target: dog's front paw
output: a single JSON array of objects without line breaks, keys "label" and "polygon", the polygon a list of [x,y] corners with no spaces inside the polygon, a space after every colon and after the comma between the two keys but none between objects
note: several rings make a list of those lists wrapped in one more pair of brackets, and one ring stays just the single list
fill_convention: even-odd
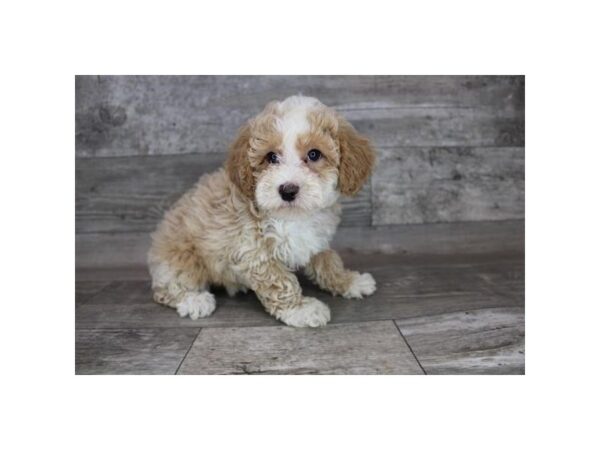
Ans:
[{"label": "dog's front paw", "polygon": [[330,311],[327,305],[313,297],[304,297],[301,305],[285,310],[279,314],[279,319],[286,324],[295,327],[315,327],[324,326],[330,319]]},{"label": "dog's front paw", "polygon": [[183,298],[177,306],[177,312],[182,317],[189,316],[193,321],[201,317],[207,317],[216,309],[216,302],[214,296],[209,292],[187,292]]},{"label": "dog's front paw", "polygon": [[359,274],[361,273],[356,272],[354,276],[350,286],[347,290],[343,295],[343,297],[348,298],[361,298],[370,295],[374,293],[376,289],[376,283],[374,279],[371,274],[367,273]]}]

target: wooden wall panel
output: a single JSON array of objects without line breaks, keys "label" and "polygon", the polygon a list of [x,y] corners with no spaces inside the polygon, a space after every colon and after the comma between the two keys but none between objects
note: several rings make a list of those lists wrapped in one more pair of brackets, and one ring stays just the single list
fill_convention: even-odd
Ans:
[{"label": "wooden wall panel", "polygon": [[240,125],[263,108],[267,102],[300,93],[314,96],[345,114],[359,130],[369,135],[375,144],[381,147],[471,145],[478,146],[499,145],[522,146],[524,139],[524,77],[518,76],[274,76],[196,76],[78,76],[76,80],[76,139],[78,156],[109,156],[224,152]]},{"label": "wooden wall panel", "polygon": [[[187,190],[192,187],[201,175],[218,169],[223,163],[225,154],[198,154],[93,158],[76,158],[76,233],[148,232],[153,231],[166,210]],[[369,226],[371,222],[370,183],[355,198],[343,200],[343,216],[341,226]]]},{"label": "wooden wall panel", "polygon": [[417,148],[383,149],[379,151],[379,167],[373,178],[373,225],[381,225],[465,221],[524,219],[524,148],[507,147],[471,148],[455,147],[437,148]]},{"label": "wooden wall panel", "polygon": [[[524,76],[518,76],[101,76],[79,76],[75,78],[76,98],[76,230],[86,255],[93,255],[92,236],[103,242],[102,236],[128,242],[128,236],[145,236],[153,230],[167,208],[204,173],[216,170],[223,163],[227,148],[238,127],[270,101],[299,93],[316,96],[345,115],[359,130],[371,138],[379,154],[379,163],[373,176],[357,198],[344,200],[342,228],[338,235],[346,248],[370,246],[356,241],[364,234],[378,237],[380,228],[410,224],[516,220],[518,224],[524,217]],[[397,232],[387,230],[377,242],[379,247],[402,248],[404,244],[394,243],[407,228],[399,227]],[[131,244],[137,253],[140,244]]]}]

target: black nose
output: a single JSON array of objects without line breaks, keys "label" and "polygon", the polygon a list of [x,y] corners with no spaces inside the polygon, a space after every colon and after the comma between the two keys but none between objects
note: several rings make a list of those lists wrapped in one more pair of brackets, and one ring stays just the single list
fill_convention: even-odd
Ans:
[{"label": "black nose", "polygon": [[280,185],[279,188],[279,193],[281,197],[284,201],[290,202],[294,200],[296,196],[299,191],[299,186],[295,184],[287,183],[286,184]]}]

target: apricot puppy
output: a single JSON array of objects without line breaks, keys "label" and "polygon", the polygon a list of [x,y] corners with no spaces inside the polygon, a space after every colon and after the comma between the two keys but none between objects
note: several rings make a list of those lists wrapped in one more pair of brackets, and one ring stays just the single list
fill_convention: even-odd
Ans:
[{"label": "apricot puppy", "polygon": [[208,290],[210,285],[223,285],[230,295],[251,288],[269,313],[286,324],[297,327],[315,327],[324,325],[331,319],[328,306],[315,298],[303,296],[294,271],[302,269],[310,279],[323,289],[347,298],[360,298],[375,292],[376,286],[373,276],[345,269],[339,255],[328,247],[341,216],[340,195],[354,196],[372,172],[375,156],[371,144],[337,113],[314,98],[293,95],[282,102],[270,102],[262,112],[242,126],[231,148],[224,168],[204,176],[169,210],[153,235],[148,261],[155,301],[176,309],[180,316],[195,319],[210,315],[216,307],[215,297]]}]

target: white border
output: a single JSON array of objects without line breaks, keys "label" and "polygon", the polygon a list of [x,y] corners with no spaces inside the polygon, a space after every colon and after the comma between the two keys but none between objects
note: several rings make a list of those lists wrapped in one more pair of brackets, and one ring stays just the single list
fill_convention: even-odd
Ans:
[{"label": "white border", "polygon": [[[594,440],[598,403],[596,341],[598,249],[598,123],[597,15],[586,2],[573,1],[565,5],[554,2],[418,2],[418,6],[382,1],[331,3],[310,0],[290,3],[257,0],[250,2],[129,2],[108,0],[103,2],[26,2],[0,6],[2,48],[2,182],[3,364],[3,441],[5,448],[51,446],[86,448],[166,448],[303,447],[493,448],[554,446],[580,448]],[[527,124],[527,376],[519,377],[75,377],[73,360],[74,166],[74,77],[74,73],[147,74],[326,74],[526,74]]]}]

